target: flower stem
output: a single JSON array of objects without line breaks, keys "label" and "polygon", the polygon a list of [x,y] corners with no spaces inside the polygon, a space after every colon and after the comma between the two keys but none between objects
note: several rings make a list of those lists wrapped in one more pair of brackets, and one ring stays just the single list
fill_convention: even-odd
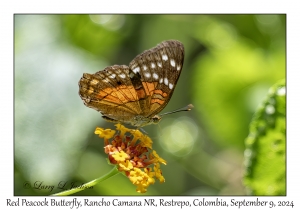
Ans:
[{"label": "flower stem", "polygon": [[75,188],[68,190],[58,193],[52,195],[54,196],[62,196],[71,195],[80,191],[84,190],[93,186],[113,176],[119,173],[119,172],[117,168],[118,167],[114,167],[111,171],[101,177],[98,178],[87,183],[83,185],[78,188]]}]

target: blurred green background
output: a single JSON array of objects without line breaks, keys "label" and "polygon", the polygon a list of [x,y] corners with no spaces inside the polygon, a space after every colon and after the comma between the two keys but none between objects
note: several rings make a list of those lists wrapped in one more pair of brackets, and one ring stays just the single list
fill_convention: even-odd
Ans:
[{"label": "blurred green background", "polygon": [[[102,140],[94,134],[95,127],[114,128],[113,124],[105,122],[97,111],[85,107],[78,94],[78,82],[83,73],[93,73],[113,64],[128,64],[138,54],[156,45],[164,40],[173,39],[181,41],[185,47],[185,60],[182,72],[171,100],[162,113],[176,109],[191,103],[196,107],[191,111],[165,116],[159,124],[144,127],[154,142],[153,147],[168,164],[161,166],[166,182],[162,184],[158,182],[148,188],[146,195],[245,195],[246,191],[242,183],[244,142],[249,132],[249,124],[254,112],[265,96],[269,87],[286,76],[286,15],[98,15],[14,15],[15,69],[14,76],[15,99],[14,184],[14,195],[47,195],[59,192],[58,184],[70,187],[73,183],[77,186],[99,177],[110,171],[112,166],[107,164]],[[125,176],[119,174],[92,188],[74,195],[137,195],[135,188]]]}]

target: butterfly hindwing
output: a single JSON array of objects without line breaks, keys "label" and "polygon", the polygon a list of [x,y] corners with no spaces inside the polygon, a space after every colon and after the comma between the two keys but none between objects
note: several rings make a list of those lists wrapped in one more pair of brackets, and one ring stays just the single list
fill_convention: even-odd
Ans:
[{"label": "butterfly hindwing", "polygon": [[129,77],[128,77],[130,69],[125,65],[121,66],[115,65],[114,66],[108,67],[101,71],[91,74],[85,73],[79,82],[80,89],[79,93],[86,106],[87,106],[101,112],[104,115],[114,118],[123,120],[138,114],[141,113],[141,110],[138,103],[138,97],[136,92]]}]

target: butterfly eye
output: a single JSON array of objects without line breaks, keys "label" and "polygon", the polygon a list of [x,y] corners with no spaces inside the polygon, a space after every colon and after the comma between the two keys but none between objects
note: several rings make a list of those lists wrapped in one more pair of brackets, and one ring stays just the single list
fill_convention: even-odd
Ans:
[{"label": "butterfly eye", "polygon": [[152,117],[153,123],[155,124],[159,123],[159,122],[161,119],[161,117],[157,115],[156,115]]}]

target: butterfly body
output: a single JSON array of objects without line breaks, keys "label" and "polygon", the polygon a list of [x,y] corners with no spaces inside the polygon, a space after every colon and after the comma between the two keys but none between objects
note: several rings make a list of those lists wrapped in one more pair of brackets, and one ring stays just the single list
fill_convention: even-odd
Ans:
[{"label": "butterfly body", "polygon": [[85,105],[100,112],[103,118],[111,122],[117,122],[129,124],[138,127],[142,127],[154,123],[158,123],[160,119],[159,113],[167,104],[171,97],[181,72],[184,59],[184,47],[179,41],[169,40],[161,43],[155,47],[145,51],[133,59],[128,66],[124,65],[115,65],[107,67],[103,70],[92,74],[84,73],[79,82],[79,94]]}]

